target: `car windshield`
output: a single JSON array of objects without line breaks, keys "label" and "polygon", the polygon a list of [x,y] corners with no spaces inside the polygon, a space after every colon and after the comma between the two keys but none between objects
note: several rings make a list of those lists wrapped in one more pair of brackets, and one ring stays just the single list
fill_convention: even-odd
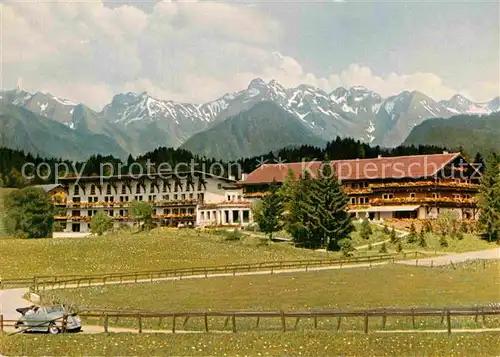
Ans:
[{"label": "car windshield", "polygon": [[64,309],[60,306],[49,306],[51,307],[46,307],[46,311],[48,314],[53,313],[60,312],[64,312]]}]

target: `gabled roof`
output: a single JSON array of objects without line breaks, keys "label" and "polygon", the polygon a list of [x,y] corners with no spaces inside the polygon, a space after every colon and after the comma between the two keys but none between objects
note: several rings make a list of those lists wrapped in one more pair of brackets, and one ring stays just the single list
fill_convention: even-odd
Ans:
[{"label": "gabled roof", "polygon": [[49,192],[54,189],[63,186],[60,184],[48,184],[44,185],[38,185],[32,186],[36,188],[40,188],[42,189],[46,192]]},{"label": "gabled roof", "polygon": [[[338,160],[330,161],[339,179],[346,181],[355,180],[418,178],[432,177],[447,165],[461,155],[460,153],[444,153],[442,154],[422,155],[391,157],[381,157],[369,159]],[[261,184],[270,183],[274,180],[277,182],[283,182],[290,168],[294,172],[295,177],[300,177],[306,169],[312,176],[316,175],[322,163],[321,161],[315,161],[311,162],[302,162],[275,164],[264,164],[249,174],[240,184]]]}]

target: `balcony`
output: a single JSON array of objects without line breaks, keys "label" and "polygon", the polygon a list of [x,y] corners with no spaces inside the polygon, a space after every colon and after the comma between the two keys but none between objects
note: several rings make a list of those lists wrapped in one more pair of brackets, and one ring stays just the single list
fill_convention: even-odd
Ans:
[{"label": "balcony", "polygon": [[418,181],[416,182],[394,182],[375,184],[370,184],[370,188],[374,190],[378,189],[395,188],[413,188],[420,187],[441,188],[458,189],[479,190],[479,184],[465,183],[458,183],[454,181],[441,182],[429,181]]},{"label": "balcony", "polygon": [[370,203],[375,206],[380,205],[408,204],[430,204],[447,206],[466,207],[475,207],[477,202],[474,198],[457,198],[439,197],[441,198],[426,197],[422,198],[398,197],[399,198],[384,199],[374,198],[376,199],[371,199]]},{"label": "balcony", "polygon": [[244,192],[243,197],[248,198],[259,198],[267,195],[269,193],[267,192],[248,192],[250,193],[245,193]]},{"label": "balcony", "polygon": [[224,202],[214,203],[209,203],[201,205],[200,208],[215,208],[223,206],[241,206],[248,207],[252,205],[252,202],[248,201],[222,201]]},{"label": "balcony", "polygon": [[364,195],[373,193],[373,190],[370,188],[361,188],[357,189],[349,188],[345,188],[344,191],[346,194],[351,195]]}]

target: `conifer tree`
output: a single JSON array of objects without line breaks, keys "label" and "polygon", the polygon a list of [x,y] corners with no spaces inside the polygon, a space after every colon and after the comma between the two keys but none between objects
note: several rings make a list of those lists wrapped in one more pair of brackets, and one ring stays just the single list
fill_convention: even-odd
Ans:
[{"label": "conifer tree", "polygon": [[424,248],[428,246],[427,245],[425,237],[425,233],[423,227],[422,228],[418,236],[418,242],[419,246]]},{"label": "conifer tree", "polygon": [[369,220],[366,218],[362,221],[360,229],[360,234],[361,238],[365,239],[369,239],[370,235],[373,233]]},{"label": "conifer tree", "polygon": [[403,249],[401,241],[398,241],[397,245],[396,246],[396,251],[399,253],[403,251]]},{"label": "conifer tree", "polygon": [[417,239],[416,227],[415,226],[413,222],[412,222],[410,227],[410,231],[408,237],[408,243],[414,243]]},{"label": "conifer tree", "polygon": [[382,244],[379,250],[380,253],[386,253],[388,252],[386,243],[385,242],[383,243]]},{"label": "conifer tree", "polygon": [[322,243],[329,250],[340,250],[339,241],[343,239],[350,239],[350,234],[354,228],[350,216],[347,211],[348,199],[341,186],[329,162],[324,162],[318,172],[318,177],[312,183],[310,195],[316,205],[316,209],[308,216],[312,222],[315,229],[323,239]]},{"label": "conifer tree", "polygon": [[267,195],[263,198],[261,206],[261,213],[258,218],[258,223],[260,230],[268,235],[270,240],[272,240],[273,233],[279,231],[282,226],[283,204],[281,198],[278,194],[278,186],[274,180],[272,184],[271,184]]},{"label": "conifer tree", "polygon": [[393,226],[390,233],[390,242],[393,244],[395,244],[398,240],[394,226]]},{"label": "conifer tree", "polygon": [[500,243],[500,159],[497,155],[492,153],[487,160],[486,169],[481,179],[479,193],[478,205],[481,210],[481,215],[479,221],[480,225],[484,232],[484,236],[488,241],[492,241],[496,240]]}]

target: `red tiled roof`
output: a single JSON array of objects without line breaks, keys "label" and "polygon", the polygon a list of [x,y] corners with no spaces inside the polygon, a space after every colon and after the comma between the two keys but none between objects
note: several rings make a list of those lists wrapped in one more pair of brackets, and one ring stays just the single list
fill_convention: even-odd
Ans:
[{"label": "red tiled roof", "polygon": [[[457,157],[460,156],[460,153],[442,153],[444,154],[421,155],[393,157],[382,157],[370,159],[336,160],[330,162],[338,176],[342,180],[362,180],[416,178],[429,177],[434,175]],[[245,180],[240,181],[241,184],[248,184],[269,183],[274,180],[278,182],[283,182],[290,168],[298,178],[306,169],[314,177],[323,162],[317,161],[312,162],[301,162],[278,164],[264,164],[249,174]]]}]

